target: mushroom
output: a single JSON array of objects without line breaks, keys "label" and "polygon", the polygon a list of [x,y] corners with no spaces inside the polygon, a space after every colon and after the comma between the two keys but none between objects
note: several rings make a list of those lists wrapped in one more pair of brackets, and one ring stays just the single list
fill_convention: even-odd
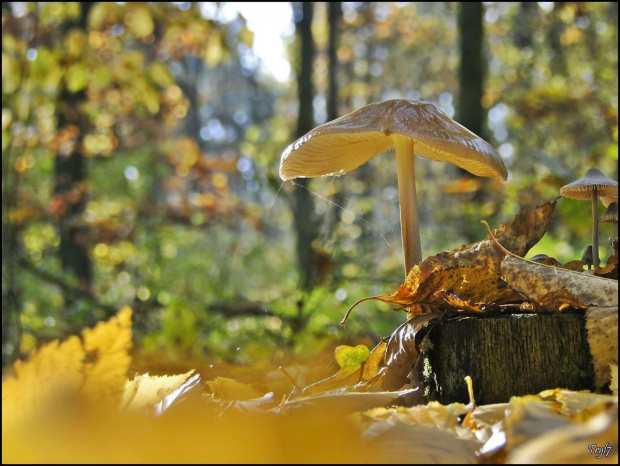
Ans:
[{"label": "mushroom", "polygon": [[618,206],[617,202],[612,202],[600,218],[600,221],[613,224],[613,236],[614,237],[610,238],[612,245],[614,244],[614,239],[616,239],[615,247],[614,248],[616,258],[618,255],[617,247],[618,229]]},{"label": "mushroom", "polygon": [[448,161],[476,175],[506,180],[507,172],[500,156],[488,143],[444,114],[431,103],[397,99],[372,104],[315,128],[287,147],[282,154],[279,174],[284,181],[298,177],[314,177],[326,175],[342,175],[355,169],[377,155],[395,147],[401,228],[406,276],[414,265],[422,260],[418,220],[414,164],[414,153],[430,159],[443,162]]},{"label": "mushroom", "polygon": [[593,249],[592,245],[588,245],[585,249],[583,255],[582,253],[581,262],[582,264],[587,266],[587,269],[590,270],[593,263]]},{"label": "mushroom", "polygon": [[600,263],[598,247],[598,203],[599,197],[613,197],[618,195],[618,182],[607,177],[597,169],[593,168],[587,171],[583,177],[567,185],[563,186],[560,190],[561,195],[570,198],[582,200],[591,200],[592,206],[592,222],[593,226],[592,235],[593,259],[593,266],[598,267]]}]

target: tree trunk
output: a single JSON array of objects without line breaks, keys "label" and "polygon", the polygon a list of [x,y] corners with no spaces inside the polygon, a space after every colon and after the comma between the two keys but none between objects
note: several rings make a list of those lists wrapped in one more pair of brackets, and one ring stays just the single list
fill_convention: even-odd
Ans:
[{"label": "tree trunk", "polygon": [[328,9],[329,34],[328,51],[328,68],[329,76],[327,106],[327,120],[330,121],[339,117],[338,106],[339,103],[338,98],[337,66],[337,52],[339,36],[339,29],[342,16],[342,2],[328,2]]},{"label": "tree trunk", "polygon": [[481,2],[461,2],[459,10],[460,51],[461,58],[459,70],[460,89],[458,98],[457,121],[479,136],[487,140],[484,126],[485,114],[482,104],[484,73],[484,61],[482,52],[483,44],[483,6]]},{"label": "tree trunk", "polygon": [[9,215],[15,207],[16,201],[18,177],[13,164],[14,160],[12,146],[10,145],[3,151],[2,158],[2,368],[12,365],[19,355],[21,336],[21,321],[20,317],[21,299],[20,287],[16,275],[19,248],[18,235],[16,222],[12,220]]},{"label": "tree trunk", "polygon": [[538,393],[546,389],[565,388],[574,390],[591,389],[594,384],[593,368],[583,314],[517,314],[506,316],[476,317],[466,317],[445,321],[431,329],[428,336],[433,346],[424,356],[432,371],[431,398],[445,404],[453,402],[467,403],[469,399],[464,377],[468,375],[472,378],[476,403],[480,405],[510,401],[510,397]]},{"label": "tree trunk", "polygon": [[[53,191],[54,203],[58,217],[58,226],[60,237],[59,253],[63,269],[77,277],[79,288],[85,291],[90,290],[92,281],[92,266],[89,254],[88,228],[79,221],[87,202],[86,181],[86,163],[82,151],[83,138],[88,127],[88,117],[81,112],[81,107],[87,98],[85,91],[72,93],[65,87],[60,94],[57,106],[57,136],[60,141],[59,149],[54,162],[54,175],[55,185]],[[85,31],[88,14],[93,3],[83,2],[81,6],[81,16],[74,22],[67,22],[65,33],[76,27]]]},{"label": "tree trunk", "polygon": [[[296,184],[292,199],[295,231],[297,243],[297,260],[300,277],[300,289],[306,292],[312,290],[317,281],[317,256],[312,246],[313,241],[318,237],[318,226],[315,214],[314,200],[307,188],[308,179],[302,178],[295,181]],[[314,89],[312,83],[312,73],[315,50],[311,28],[313,16],[313,2],[301,2],[301,5],[294,5],[300,13],[296,22],[296,31],[299,41],[299,67],[297,75],[299,108],[296,135],[298,139],[314,127],[314,116],[313,107]],[[300,309],[304,306],[300,302]]]}]

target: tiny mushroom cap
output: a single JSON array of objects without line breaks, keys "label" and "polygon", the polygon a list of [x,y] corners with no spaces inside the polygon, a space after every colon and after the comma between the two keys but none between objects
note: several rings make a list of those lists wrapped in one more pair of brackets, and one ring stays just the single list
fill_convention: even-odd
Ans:
[{"label": "tiny mushroom cap", "polygon": [[372,104],[315,128],[286,148],[282,154],[279,174],[284,181],[298,177],[314,177],[326,175],[342,175],[357,168],[372,158],[395,147],[397,167],[401,223],[406,274],[421,259],[414,172],[414,154],[437,161],[453,163],[475,175],[506,180],[507,171],[500,156],[488,143],[440,111],[432,103],[397,99]]},{"label": "tiny mushroom cap", "polygon": [[560,189],[560,193],[564,196],[569,198],[581,200],[590,200],[595,191],[599,197],[613,197],[618,195],[618,182],[609,178],[597,169],[593,168],[588,170],[583,177],[575,181],[564,186]]},{"label": "tiny mushroom cap", "polygon": [[583,255],[582,253],[581,261],[583,264],[588,266],[589,271],[593,263],[593,249],[592,245],[588,245],[585,249]]},{"label": "tiny mushroom cap", "polygon": [[606,210],[600,218],[601,222],[618,222],[618,206],[617,202],[612,202],[607,208]]},{"label": "tiny mushroom cap", "polygon": [[598,247],[598,202],[599,198],[606,198],[618,196],[618,182],[609,178],[597,169],[593,168],[588,170],[583,177],[561,188],[560,193],[565,197],[582,200],[591,200],[592,206],[592,220],[593,224],[592,235],[593,259],[593,265],[598,268],[600,261]]}]

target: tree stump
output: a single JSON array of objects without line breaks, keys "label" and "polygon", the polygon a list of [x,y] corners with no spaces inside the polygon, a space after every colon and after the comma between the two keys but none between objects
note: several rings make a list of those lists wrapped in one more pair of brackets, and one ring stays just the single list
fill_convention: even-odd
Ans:
[{"label": "tree stump", "polygon": [[578,390],[593,388],[594,380],[593,364],[587,340],[584,314],[560,313],[556,314],[515,314],[503,316],[482,316],[464,317],[448,320],[433,326],[428,335],[433,348],[425,352],[425,365],[430,365],[430,382],[428,366],[425,371],[431,399],[446,404],[454,402],[469,403],[469,398],[464,378],[468,375],[472,378],[476,403],[480,405],[510,401],[510,397],[538,393],[546,389],[559,388]]}]

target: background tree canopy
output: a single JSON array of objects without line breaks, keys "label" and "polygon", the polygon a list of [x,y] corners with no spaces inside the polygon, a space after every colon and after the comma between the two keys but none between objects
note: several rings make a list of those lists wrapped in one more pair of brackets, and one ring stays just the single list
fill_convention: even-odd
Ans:
[{"label": "background tree canopy", "polygon": [[[134,330],[142,354],[157,354],[160,361],[179,357],[244,362],[263,357],[282,358],[287,350],[314,352],[330,341],[371,343],[390,333],[403,316],[372,302],[359,308],[344,330],[337,324],[348,307],[358,299],[394,290],[403,281],[395,165],[392,154],[381,155],[348,175],[282,183],[278,174],[280,156],[286,145],[315,126],[376,101],[398,98],[427,100],[489,141],[497,149],[510,173],[506,183],[471,176],[456,167],[420,158],[417,163],[422,245],[426,256],[483,238],[482,218],[494,225],[512,219],[519,210],[554,199],[560,188],[595,167],[614,179],[618,169],[618,8],[613,2],[374,3],[370,2],[263,4],[262,17],[245,18],[227,3],[2,3],[2,365],[30,352],[39,343],[64,336],[130,305],[134,310]],[[587,203],[562,199],[549,232],[530,254],[545,253],[563,262],[580,258],[589,241],[590,210]],[[271,8],[286,9],[291,24],[284,36],[292,71],[287,80],[277,80],[253,49],[252,21],[268,21]],[[601,258],[609,257],[611,226],[602,224]]]}]

